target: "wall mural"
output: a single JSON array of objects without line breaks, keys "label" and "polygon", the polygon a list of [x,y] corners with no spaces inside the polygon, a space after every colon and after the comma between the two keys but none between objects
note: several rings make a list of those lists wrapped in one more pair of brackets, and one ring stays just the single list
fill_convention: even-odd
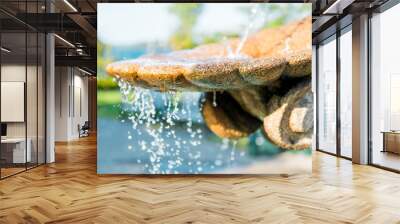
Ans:
[{"label": "wall mural", "polygon": [[104,3],[98,6],[98,174],[291,174],[311,171],[311,148],[313,128],[313,97],[311,91],[311,3],[297,4],[252,3],[246,4],[190,3],[157,4],[153,3],[133,4]]}]

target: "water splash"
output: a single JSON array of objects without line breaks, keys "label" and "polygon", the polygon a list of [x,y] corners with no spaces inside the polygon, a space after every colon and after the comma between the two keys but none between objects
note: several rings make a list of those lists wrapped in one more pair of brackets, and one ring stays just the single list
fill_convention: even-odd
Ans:
[{"label": "water splash", "polygon": [[[226,36],[224,36],[223,39],[223,43],[226,49],[227,53],[227,57],[230,58],[234,58],[236,56],[233,50],[230,42]],[[222,55],[223,57],[223,54]]]},{"label": "water splash", "polygon": [[217,95],[216,91],[213,91],[213,104],[212,102],[213,107],[217,107],[216,95]]},{"label": "water splash", "polygon": [[[127,114],[127,119],[120,119],[121,122],[129,121],[132,128],[127,133],[127,138],[129,142],[127,146],[127,150],[133,153],[139,153],[147,155],[135,160],[137,164],[141,164],[145,172],[153,174],[175,174],[182,170],[186,173],[200,173],[207,172],[221,168],[232,164],[236,159],[236,142],[227,139],[223,139],[221,145],[220,150],[225,151],[231,149],[227,156],[217,148],[214,155],[203,155],[202,150],[205,143],[202,127],[202,117],[194,118],[191,111],[198,111],[198,107],[203,104],[195,100],[193,95],[176,92],[156,93],[161,94],[156,103],[155,92],[150,90],[132,86],[118,77],[116,80],[121,91],[123,113]],[[178,133],[176,127],[184,126],[184,134]],[[186,171],[183,167],[189,167]],[[216,102],[212,105],[216,106]]]},{"label": "water splash", "polygon": [[264,22],[264,16],[260,15],[262,10],[261,9],[258,3],[256,5],[252,7],[250,17],[250,21],[246,27],[242,35],[241,36],[239,43],[235,51],[233,56],[240,56],[240,53],[244,45],[247,40],[250,33],[255,32],[253,31],[257,28],[256,27],[257,18],[261,18]]},{"label": "water splash", "polygon": [[288,38],[285,40],[285,45],[283,49],[280,51],[283,53],[290,53],[292,51],[290,47],[290,44],[289,44],[291,40],[292,39]]}]

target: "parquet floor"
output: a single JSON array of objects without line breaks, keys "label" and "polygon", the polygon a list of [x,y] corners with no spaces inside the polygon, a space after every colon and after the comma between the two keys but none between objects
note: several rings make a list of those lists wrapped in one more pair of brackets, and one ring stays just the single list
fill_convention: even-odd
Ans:
[{"label": "parquet floor", "polygon": [[172,176],[97,176],[96,171],[96,139],[91,137],[80,141],[57,145],[57,163],[40,167],[7,179],[0,181],[0,223],[152,223],[361,223],[400,223],[400,175],[372,167],[353,165],[348,161],[320,153],[314,153],[313,175],[277,176]]}]

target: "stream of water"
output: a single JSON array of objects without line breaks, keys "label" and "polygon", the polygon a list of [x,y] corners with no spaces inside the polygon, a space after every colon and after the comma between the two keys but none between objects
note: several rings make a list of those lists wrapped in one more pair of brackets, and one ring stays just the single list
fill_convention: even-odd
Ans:
[{"label": "stream of water", "polygon": [[[201,157],[203,157],[201,148],[206,146],[211,143],[206,142],[203,135],[204,127],[195,124],[202,123],[202,118],[198,115],[194,117],[192,113],[193,109],[200,110],[199,105],[199,99],[190,94],[185,94],[178,92],[171,92],[161,93],[162,104],[157,106],[153,96],[154,92],[150,90],[132,86],[121,79],[117,80],[122,97],[124,108],[123,113],[129,113],[128,120],[121,120],[131,124],[132,129],[128,131],[128,139],[137,138],[138,146],[129,144],[127,149],[133,151],[137,148],[149,158],[148,163],[144,165],[147,172],[153,174],[164,174],[179,173],[181,166],[191,166],[184,173],[201,173],[204,169]],[[216,155],[213,164],[207,164],[208,168],[214,169],[219,166],[225,166],[230,165],[239,157],[243,157],[247,154],[244,150],[237,152],[237,141],[225,139],[222,139],[221,143],[217,143],[219,149],[215,149],[215,153],[223,151],[230,150],[228,155]],[[181,133],[183,123],[186,134]],[[135,162],[142,163],[141,158]],[[185,155],[181,155],[184,151]],[[166,168],[163,164],[167,164]]]}]

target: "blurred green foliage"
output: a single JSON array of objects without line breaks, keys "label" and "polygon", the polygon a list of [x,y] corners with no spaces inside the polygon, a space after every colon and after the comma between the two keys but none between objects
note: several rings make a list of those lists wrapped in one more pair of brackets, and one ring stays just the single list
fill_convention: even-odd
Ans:
[{"label": "blurred green foliage", "polygon": [[122,101],[121,99],[121,95],[119,89],[111,90],[106,90],[98,89],[97,94],[97,109],[98,117],[103,118],[116,118],[120,115],[122,111],[120,105]]},{"label": "blurred green foliage", "polygon": [[[257,5],[257,9],[261,11],[260,13],[265,17],[265,23],[262,28],[275,28],[283,25],[289,22],[303,17],[307,15],[310,15],[311,11],[311,4],[297,3],[271,3],[267,4],[261,4]],[[242,12],[249,16],[251,15],[253,8],[244,6],[241,9]]]},{"label": "blurred green foliage", "polygon": [[98,103],[97,109],[97,113],[99,118],[103,119],[107,118],[108,119],[117,119],[121,117],[121,113],[123,112],[120,107],[119,105],[99,105]]},{"label": "blurred green foliage", "polygon": [[106,76],[102,77],[97,79],[97,88],[100,90],[109,90],[116,89],[118,88],[118,84],[114,81],[112,77]]},{"label": "blurred green foliage", "polygon": [[274,18],[270,19],[267,18],[267,20],[264,26],[264,28],[273,28],[281,26],[293,20],[298,19],[310,14],[311,10],[311,4],[268,4],[264,6],[265,10],[271,11],[273,12],[277,12]]},{"label": "blurred green foliage", "polygon": [[102,90],[98,90],[97,95],[97,104],[100,105],[116,105],[121,103],[122,102],[121,98],[121,94],[119,90],[118,89],[116,90],[108,90],[106,91]]},{"label": "blurred green foliage", "polygon": [[108,77],[106,74],[105,69],[107,65],[113,61],[113,60],[109,55],[111,54],[107,53],[111,50],[111,46],[105,44],[98,40],[97,43],[97,70],[98,78]]},{"label": "blurred green foliage", "polygon": [[216,43],[221,41],[225,39],[238,38],[239,36],[239,34],[235,33],[226,33],[219,32],[209,35],[204,35],[201,40],[202,44],[207,44]]},{"label": "blurred green foliage", "polygon": [[111,90],[118,89],[118,85],[117,83],[113,81],[113,78],[107,75],[105,69],[107,65],[113,61],[113,60],[110,56],[106,56],[108,52],[108,51],[112,50],[110,46],[105,44],[98,40],[97,43],[97,86],[98,90]]},{"label": "blurred green foliage", "polygon": [[203,7],[203,4],[195,3],[186,3],[184,4],[180,3],[176,3],[171,5],[169,9],[171,13],[178,17],[179,21],[179,25],[177,29],[174,34],[170,38],[169,42],[172,49],[175,50],[186,49],[195,47],[196,45],[195,41],[193,37],[193,28],[197,21],[198,17],[202,11]]}]

